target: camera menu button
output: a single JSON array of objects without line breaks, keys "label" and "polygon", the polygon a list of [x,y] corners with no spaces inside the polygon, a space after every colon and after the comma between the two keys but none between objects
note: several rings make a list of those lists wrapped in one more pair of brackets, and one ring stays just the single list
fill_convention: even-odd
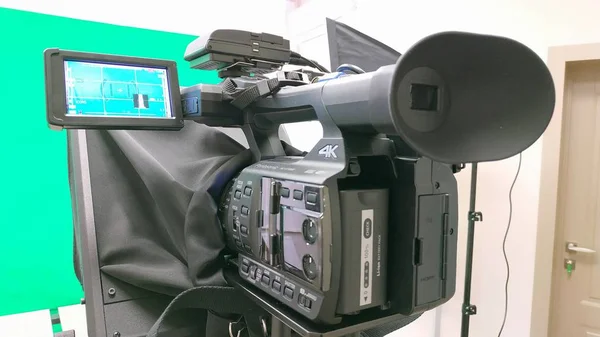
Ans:
[{"label": "camera menu button", "polygon": [[243,261],[241,267],[243,273],[248,273],[249,269],[249,263],[247,261]]},{"label": "camera menu button", "polygon": [[293,299],[294,293],[293,289],[290,289],[292,288],[286,286],[284,289],[284,296],[290,299]]},{"label": "camera menu button", "polygon": [[303,200],[303,192],[300,190],[294,190],[293,197],[296,200],[301,200],[299,201]]},{"label": "camera menu button", "polygon": [[263,274],[262,277],[261,281],[263,284],[268,286],[269,284],[270,279],[269,275],[267,275]]},{"label": "camera menu button", "polygon": [[298,301],[299,305],[303,307],[305,306],[305,302],[306,298],[305,295],[301,294],[298,297]]},{"label": "camera menu button", "polygon": [[298,296],[298,304],[302,307],[306,308],[307,309],[311,309],[312,305],[312,302],[310,298],[302,293]]},{"label": "camera menu button", "polygon": [[307,192],[306,195],[306,201],[309,203],[316,204],[318,199],[318,197],[317,193],[313,192]]},{"label": "camera menu button", "polygon": [[275,280],[274,280],[272,285],[272,289],[278,292],[282,291],[281,290],[281,283],[279,281]]}]

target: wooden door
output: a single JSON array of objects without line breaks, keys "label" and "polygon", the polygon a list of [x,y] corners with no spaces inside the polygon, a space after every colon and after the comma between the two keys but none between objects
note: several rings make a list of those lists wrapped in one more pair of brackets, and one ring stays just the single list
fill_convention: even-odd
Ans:
[{"label": "wooden door", "polygon": [[557,223],[554,250],[554,258],[549,337],[600,337],[600,254],[600,177],[600,60],[568,63],[565,75],[564,118],[558,196]]}]

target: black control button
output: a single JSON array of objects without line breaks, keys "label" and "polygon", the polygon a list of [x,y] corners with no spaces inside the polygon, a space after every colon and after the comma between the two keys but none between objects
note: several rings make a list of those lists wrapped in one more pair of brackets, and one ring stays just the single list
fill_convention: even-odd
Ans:
[{"label": "black control button", "polygon": [[318,269],[316,262],[312,256],[308,254],[307,254],[303,256],[303,260],[302,260],[304,272],[307,277],[311,280],[313,280],[317,277]]},{"label": "black control button", "polygon": [[243,225],[242,226],[241,224],[240,229],[241,234],[246,235],[248,234],[248,227],[247,227]]},{"label": "black control button", "polygon": [[261,280],[261,282],[265,285],[269,285],[270,278],[269,275],[264,275],[263,273]]},{"label": "black control button", "polygon": [[313,192],[307,192],[306,195],[306,201],[309,203],[315,204],[317,203],[317,199],[318,197],[317,193]]},{"label": "black control button", "polygon": [[244,191],[244,195],[249,196],[251,196],[252,192],[252,188],[250,187],[245,187]]},{"label": "black control button", "polygon": [[241,210],[242,215],[246,215],[246,217],[249,213],[249,208],[247,206],[243,206],[242,205]]},{"label": "black control button", "polygon": [[235,242],[236,246],[239,248],[243,248],[243,244],[240,240],[236,239]]},{"label": "black control button", "polygon": [[301,306],[305,306],[305,301],[306,297],[304,295],[300,294],[298,297],[298,304]]},{"label": "black control button", "polygon": [[233,230],[236,231],[237,231],[240,225],[240,223],[239,218],[234,218],[233,221]]},{"label": "black control button", "polygon": [[249,269],[249,273],[251,278],[255,278],[256,276],[257,266],[255,265],[251,265]]},{"label": "black control button", "polygon": [[307,243],[312,245],[313,244],[317,241],[318,235],[318,230],[317,225],[312,219],[308,218],[303,221],[302,226],[302,231],[304,239]]},{"label": "black control button", "polygon": [[251,246],[247,245],[249,244],[244,244],[244,248],[249,252],[252,252],[252,250]]},{"label": "black control button", "polygon": [[275,291],[280,292],[281,290],[281,283],[279,281],[275,280],[274,280],[272,285],[272,289],[277,290]]},{"label": "black control button", "polygon": [[289,188],[283,187],[280,189],[280,193],[282,197],[288,198],[290,194],[290,192]]},{"label": "black control button", "polygon": [[243,261],[242,264],[241,268],[243,273],[248,273],[249,269],[249,263],[245,261]]},{"label": "black control button", "polygon": [[235,199],[240,199],[242,195],[242,192],[240,190],[236,190],[234,194]]},{"label": "black control button", "polygon": [[293,198],[297,200],[302,200],[303,198],[303,192],[299,190],[294,190]]},{"label": "black control button", "polygon": [[258,281],[260,281],[261,278],[263,274],[261,273],[263,273],[262,269],[257,269],[257,271],[255,279]]},{"label": "black control button", "polygon": [[286,286],[284,289],[284,296],[290,298],[288,299],[292,299],[294,294],[294,293],[293,289],[290,288]]},{"label": "black control button", "polygon": [[310,299],[307,297],[306,296],[304,306],[309,309],[311,309],[312,305],[312,303],[311,299]]}]

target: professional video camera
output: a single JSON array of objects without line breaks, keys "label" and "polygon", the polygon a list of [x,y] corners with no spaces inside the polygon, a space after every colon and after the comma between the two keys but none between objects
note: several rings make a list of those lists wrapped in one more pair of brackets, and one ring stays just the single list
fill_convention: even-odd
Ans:
[{"label": "professional video camera", "polygon": [[[81,129],[180,130],[187,119],[210,126],[242,128],[253,156],[253,164],[236,173],[218,197],[218,215],[228,248],[225,268],[227,281],[275,317],[270,333],[277,337],[283,324],[303,336],[341,336],[372,328],[401,317],[416,315],[447,302],[455,293],[458,216],[457,184],[454,175],[466,163],[500,160],[515,155],[532,145],[543,133],[553,114],[555,94],[551,75],[541,59],[525,45],[503,37],[456,32],[436,33],[417,42],[394,64],[366,74],[351,66],[349,71],[332,72],[290,50],[289,41],[275,35],[229,30],[218,30],[189,44],[184,57],[194,69],[218,70],[223,82],[217,85],[201,84],[180,89],[175,62],[161,60],[47,49],[45,53],[47,88],[47,120],[53,128]],[[309,153],[289,157],[277,133],[281,124],[317,120],[323,126],[323,136]]]}]

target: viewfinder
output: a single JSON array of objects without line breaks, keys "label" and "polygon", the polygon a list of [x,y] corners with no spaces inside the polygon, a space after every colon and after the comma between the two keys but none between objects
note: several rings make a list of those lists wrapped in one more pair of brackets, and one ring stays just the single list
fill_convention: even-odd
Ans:
[{"label": "viewfinder", "polygon": [[410,89],[410,99],[411,109],[416,110],[437,111],[438,107],[438,88],[437,86],[422,84],[411,84]]}]

